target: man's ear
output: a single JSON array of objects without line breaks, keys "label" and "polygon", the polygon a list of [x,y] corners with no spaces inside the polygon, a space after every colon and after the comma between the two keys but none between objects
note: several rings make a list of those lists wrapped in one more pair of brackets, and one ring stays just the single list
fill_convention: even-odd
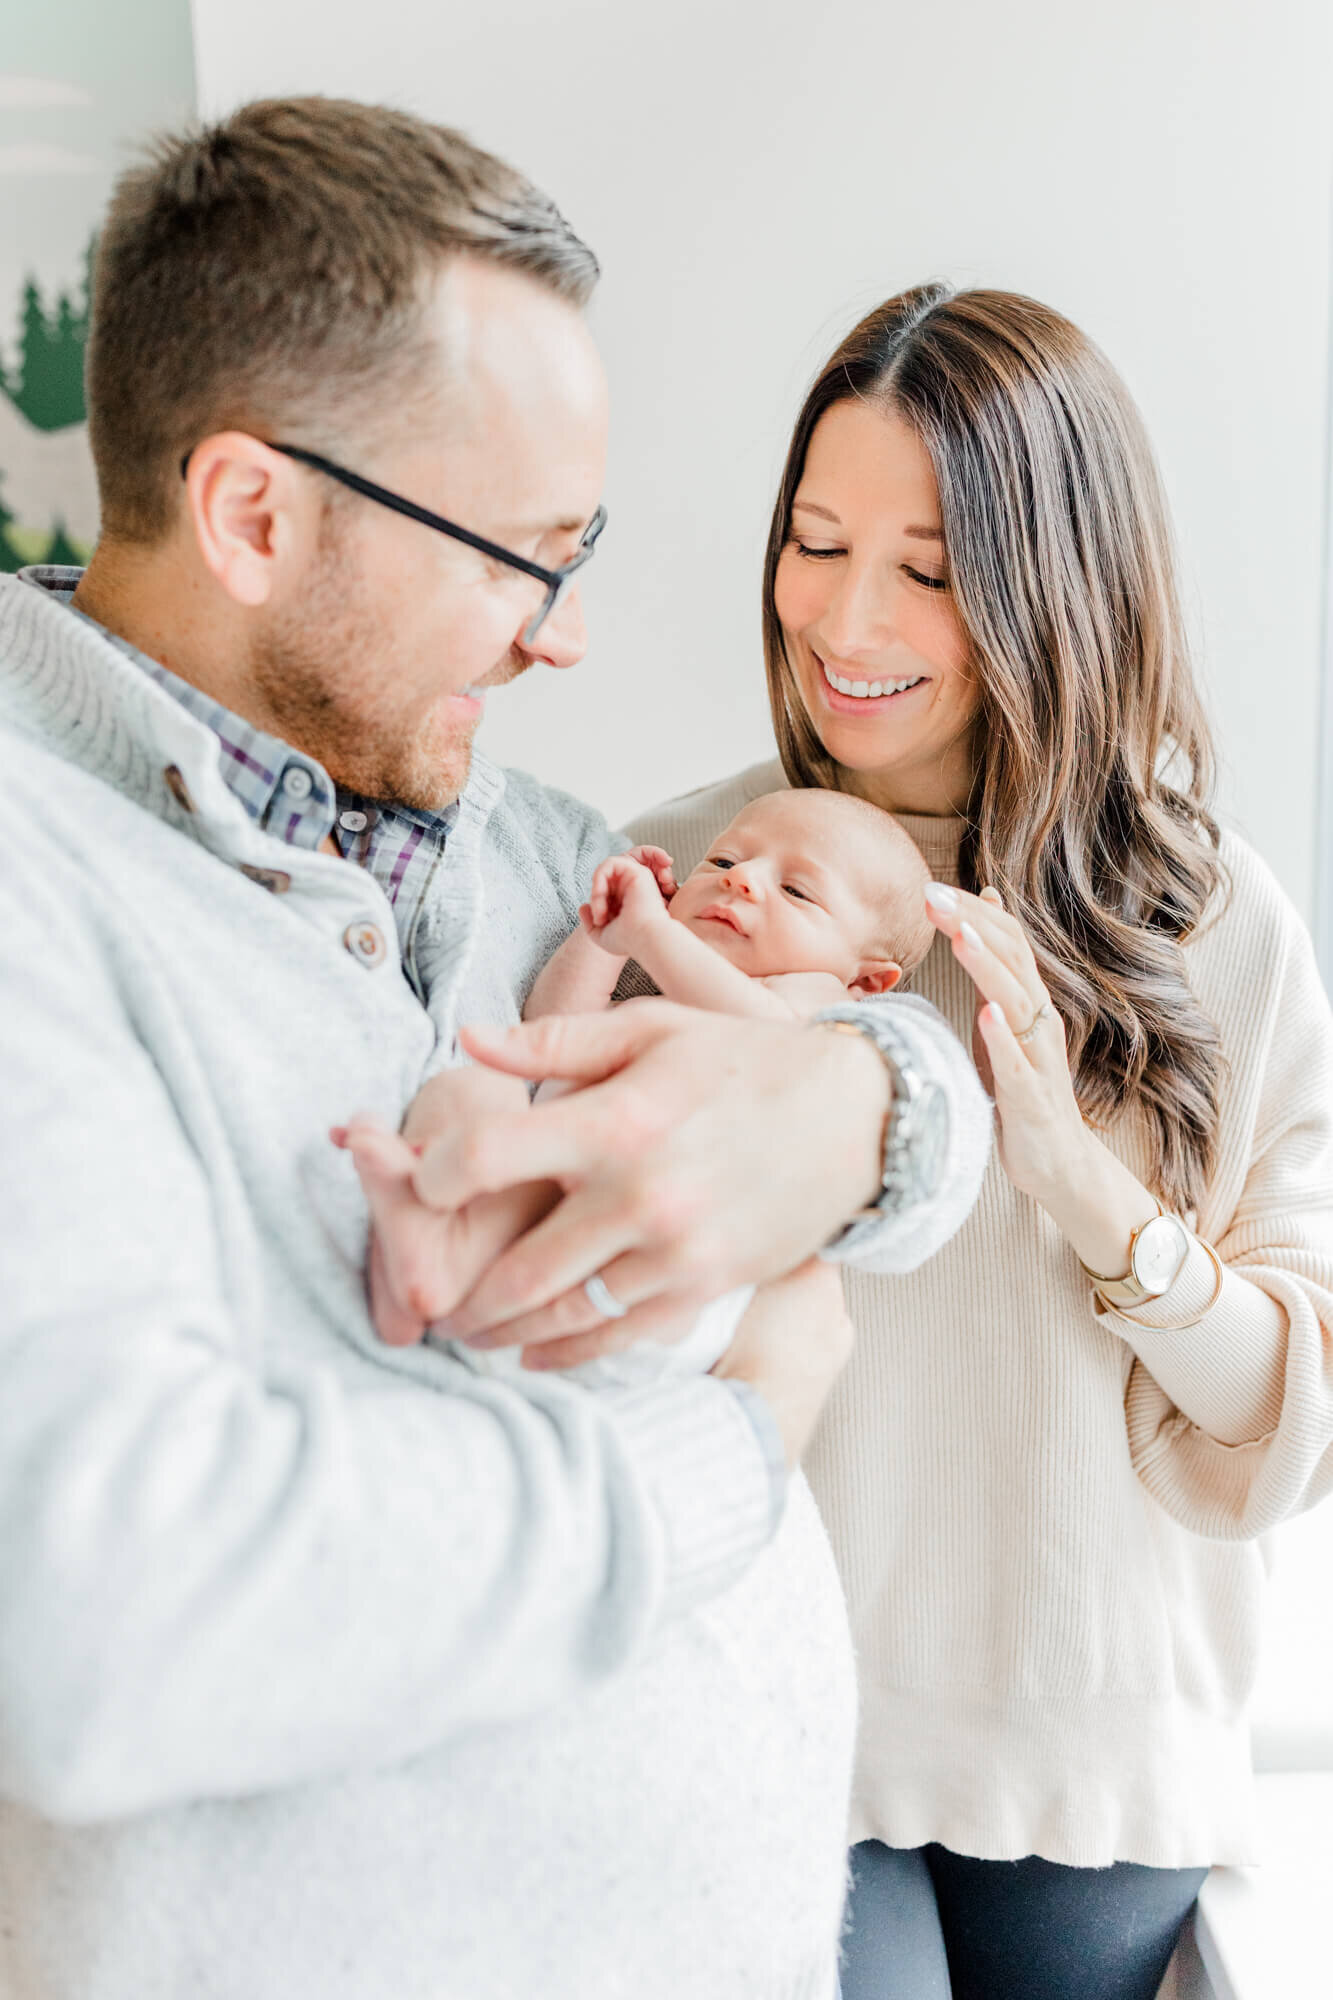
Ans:
[{"label": "man's ear", "polygon": [[847,990],[862,997],[868,997],[892,992],[899,984],[903,975],[901,965],[891,960],[872,960],[861,963]]},{"label": "man's ear", "polygon": [[194,534],[204,563],[230,597],[240,605],[254,607],[266,603],[273,592],[276,567],[294,546],[313,498],[302,490],[302,474],[293,462],[244,432],[232,431],[210,435],[190,452],[185,475],[187,503]]}]

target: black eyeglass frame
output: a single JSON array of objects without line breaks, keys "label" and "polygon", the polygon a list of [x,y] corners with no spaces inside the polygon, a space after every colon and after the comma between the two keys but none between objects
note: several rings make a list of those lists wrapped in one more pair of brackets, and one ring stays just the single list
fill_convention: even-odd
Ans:
[{"label": "black eyeglass frame", "polygon": [[[488,557],[543,582],[547,594],[540,608],[523,629],[521,643],[531,645],[545,620],[553,613],[575,575],[590,560],[607,519],[606,506],[599,505],[572,558],[554,569],[537,564],[314,452],[293,445],[263,441],[272,449],[332,478],[363,497],[477,550]],[[190,453],[181,460],[181,475],[186,478]]]}]

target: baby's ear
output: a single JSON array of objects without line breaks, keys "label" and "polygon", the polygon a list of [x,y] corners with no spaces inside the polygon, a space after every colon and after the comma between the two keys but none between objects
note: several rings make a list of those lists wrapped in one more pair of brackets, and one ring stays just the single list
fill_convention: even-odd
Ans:
[{"label": "baby's ear", "polygon": [[867,997],[889,993],[897,987],[903,976],[902,966],[892,960],[870,960],[862,963],[853,979],[849,983],[848,992]]}]

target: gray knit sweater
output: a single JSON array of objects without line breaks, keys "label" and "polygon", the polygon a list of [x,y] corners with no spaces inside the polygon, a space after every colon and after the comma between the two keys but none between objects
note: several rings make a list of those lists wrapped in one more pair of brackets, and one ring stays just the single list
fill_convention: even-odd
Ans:
[{"label": "gray knit sweater", "polygon": [[[416,966],[429,1013],[402,976],[392,915],[377,885],[348,862],[283,846],[250,821],[220,777],[217,739],[99,635],[29,586],[0,581],[0,747],[9,846],[0,890],[0,1978],[3,2000],[612,2000],[822,2000],[832,1987],[854,1707],[847,1627],[826,1540],[800,1478],[773,1540],[765,1460],[742,1406],[711,1378],[597,1396],[558,1380],[494,1382],[433,1349],[384,1350],[363,1306],[364,1209],[349,1163],[327,1143],[327,1126],[360,1107],[396,1120],[431,1064],[447,1059],[456,1014],[513,1019],[530,976],[568,926],[597,822],[571,802],[480,768],[447,851]],[[969,1104],[965,1058],[932,1024],[920,1034],[922,1064]],[[972,1142],[932,1223],[961,1220],[974,1196],[981,1159]],[[245,870],[290,875],[282,895]]]}]

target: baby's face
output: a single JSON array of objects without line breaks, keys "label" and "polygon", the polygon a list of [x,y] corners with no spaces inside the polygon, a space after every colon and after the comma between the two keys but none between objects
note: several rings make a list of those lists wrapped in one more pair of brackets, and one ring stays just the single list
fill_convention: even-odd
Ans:
[{"label": "baby's face", "polygon": [[825,824],[827,814],[800,792],[762,798],[744,809],[716,841],[705,860],[682,883],[670,905],[670,914],[753,978],[800,972],[830,972],[850,986],[870,957],[866,947],[876,925],[871,895],[862,885],[869,877],[874,842],[860,839],[858,828]]}]

